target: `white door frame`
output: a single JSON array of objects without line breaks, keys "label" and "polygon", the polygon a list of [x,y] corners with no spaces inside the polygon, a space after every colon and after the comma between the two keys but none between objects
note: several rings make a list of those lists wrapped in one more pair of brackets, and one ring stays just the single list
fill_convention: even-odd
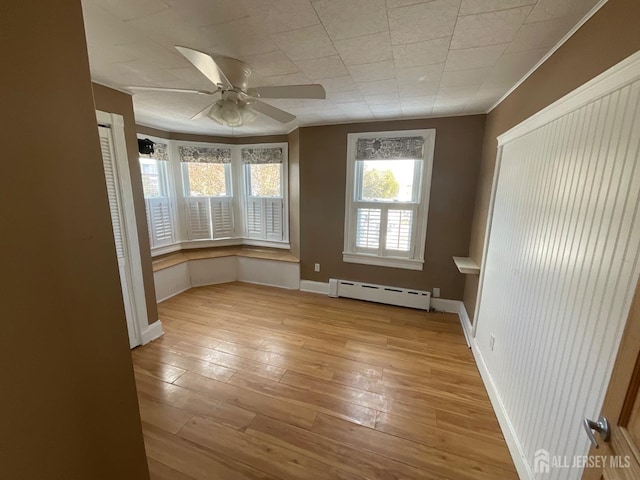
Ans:
[{"label": "white door frame", "polygon": [[121,201],[119,206],[122,215],[121,219],[124,231],[124,237],[130,281],[128,285],[134,328],[133,335],[136,339],[138,345],[143,344],[144,337],[149,327],[141,259],[133,195],[124,130],[124,118],[120,115],[96,110],[97,123],[110,128],[112,135],[114,160],[116,164],[117,180]]}]

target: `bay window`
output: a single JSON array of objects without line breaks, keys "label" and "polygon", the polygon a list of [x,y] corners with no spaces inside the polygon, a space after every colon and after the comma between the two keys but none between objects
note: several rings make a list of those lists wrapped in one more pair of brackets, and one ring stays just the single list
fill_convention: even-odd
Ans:
[{"label": "bay window", "polygon": [[139,156],[152,251],[152,255],[166,253],[186,247],[247,244],[288,248],[287,143],[235,145],[153,139],[155,154]]},{"label": "bay window", "polygon": [[349,262],[421,270],[424,262],[424,253],[435,130],[360,133],[348,135],[346,204],[345,219],[345,244],[342,260]]}]

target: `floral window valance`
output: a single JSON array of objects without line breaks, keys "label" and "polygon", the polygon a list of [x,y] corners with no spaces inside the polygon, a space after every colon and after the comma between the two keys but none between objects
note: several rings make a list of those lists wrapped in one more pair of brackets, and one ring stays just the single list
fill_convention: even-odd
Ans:
[{"label": "floral window valance", "polygon": [[242,148],[241,153],[242,163],[247,164],[274,164],[283,163],[283,148],[279,147],[261,147],[259,148]]},{"label": "floral window valance", "polygon": [[150,154],[140,154],[140,157],[149,158],[157,160],[169,161],[168,148],[167,144],[155,142],[153,144],[154,153]]},{"label": "floral window valance", "polygon": [[356,160],[380,160],[403,159],[418,159],[423,157],[424,138],[420,137],[381,137],[377,138],[361,138],[357,140],[356,149]]},{"label": "floral window valance", "polygon": [[178,148],[180,160],[181,162],[198,163],[209,163],[226,164],[231,163],[231,149],[222,147],[210,147],[188,146],[179,146]]}]

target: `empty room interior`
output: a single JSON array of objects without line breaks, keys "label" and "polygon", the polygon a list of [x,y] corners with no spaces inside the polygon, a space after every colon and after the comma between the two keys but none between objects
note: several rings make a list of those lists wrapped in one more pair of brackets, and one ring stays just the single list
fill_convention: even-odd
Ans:
[{"label": "empty room interior", "polygon": [[0,6],[4,158],[0,178],[3,266],[1,355],[3,376],[0,476],[8,480],[419,479],[437,480],[568,479],[640,480],[640,4],[639,0],[71,0],[63,2],[7,1]]}]

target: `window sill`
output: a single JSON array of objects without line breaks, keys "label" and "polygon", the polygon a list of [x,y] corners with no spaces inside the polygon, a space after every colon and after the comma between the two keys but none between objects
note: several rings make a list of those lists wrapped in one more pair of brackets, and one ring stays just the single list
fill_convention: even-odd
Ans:
[{"label": "window sill", "polygon": [[395,268],[414,270],[423,270],[424,260],[418,259],[413,259],[398,257],[382,257],[374,255],[364,254],[359,254],[343,252],[343,261],[349,263],[353,263]]},{"label": "window sill", "polygon": [[217,240],[199,240],[185,241],[151,249],[151,256],[156,257],[170,253],[186,250],[205,248],[232,246],[240,246],[244,245],[257,247],[278,248],[276,249],[290,250],[290,244],[286,242],[267,241],[249,238],[229,238]]}]

